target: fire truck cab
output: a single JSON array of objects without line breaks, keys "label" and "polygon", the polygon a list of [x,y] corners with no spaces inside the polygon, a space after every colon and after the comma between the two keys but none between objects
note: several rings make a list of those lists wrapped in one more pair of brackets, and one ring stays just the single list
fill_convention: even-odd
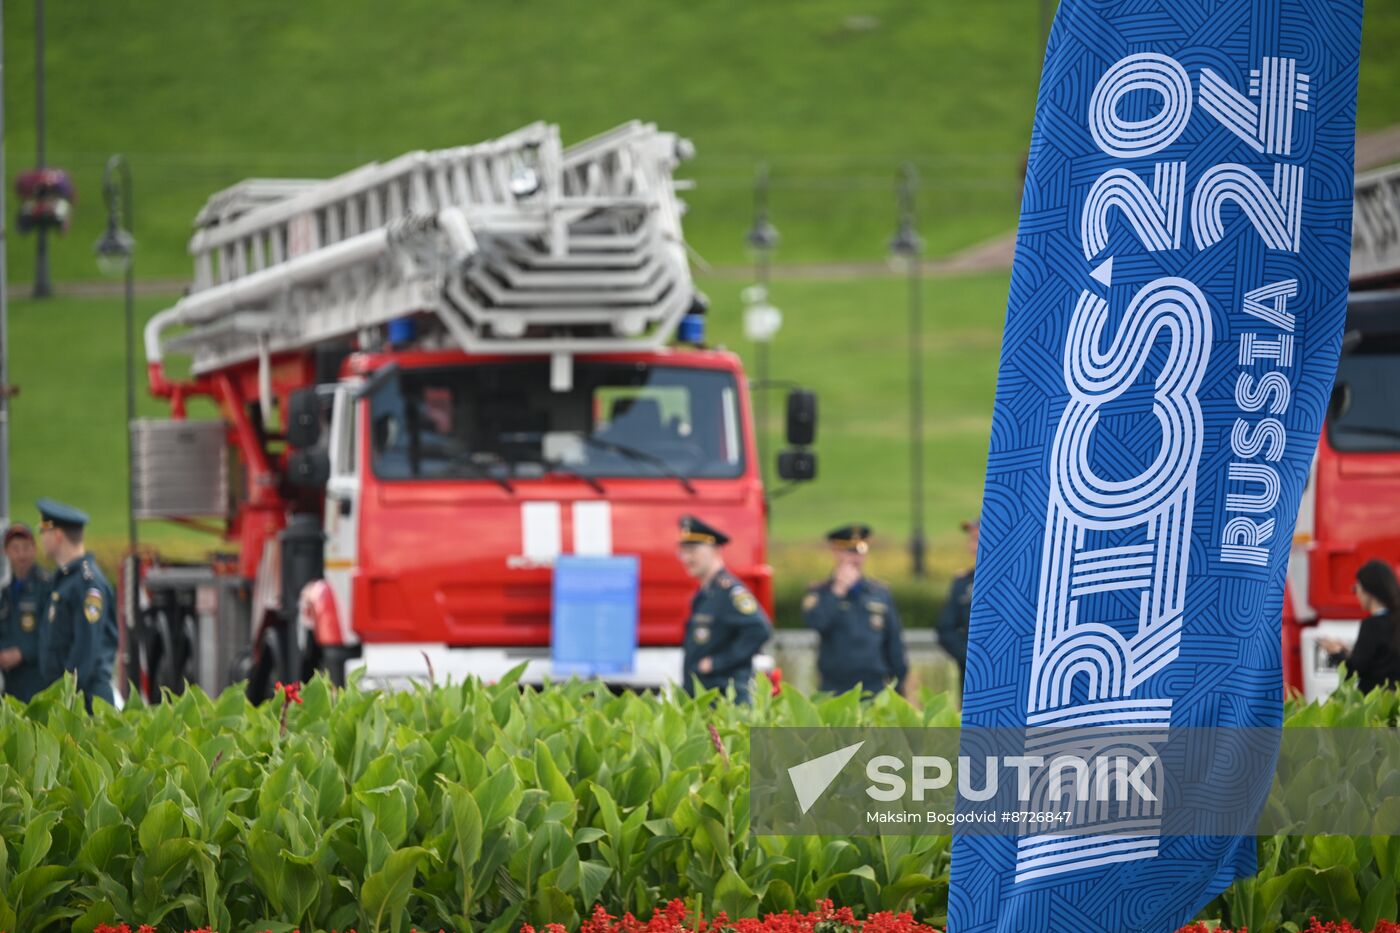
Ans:
[{"label": "fire truck cab", "polygon": [[[566,149],[555,126],[540,123],[476,146],[412,154],[324,181],[254,179],[214,195],[196,219],[194,283],[181,302],[153,317],[145,333],[151,391],[171,402],[173,418],[133,424],[134,496],[138,516],[199,524],[216,517],[237,551],[198,565],[172,565],[147,554],[124,572],[124,669],[149,700],[191,681],[215,690],[246,676],[254,699],[320,668],[338,680],[357,667],[372,684],[472,674],[493,678],[526,661],[526,680],[550,676],[554,567],[561,556],[636,558],[636,664],[612,679],[630,687],[675,682],[692,586],[675,557],[678,517],[695,512],[729,532],[728,565],[771,612],[772,586],[766,551],[766,511],[747,381],[736,355],[704,345],[705,301],[691,280],[673,169],[692,154],[688,141],[637,121]],[[788,448],[779,457],[779,477],[794,483],[814,476],[815,397],[797,389],[788,396]],[[221,418],[190,421],[185,403],[198,395],[213,400]],[[191,376],[176,380],[165,371],[167,354],[188,355]]]}]

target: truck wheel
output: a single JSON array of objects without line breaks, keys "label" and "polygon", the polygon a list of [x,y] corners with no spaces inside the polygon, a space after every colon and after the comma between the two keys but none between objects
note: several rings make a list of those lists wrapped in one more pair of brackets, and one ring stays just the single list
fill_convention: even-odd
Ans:
[{"label": "truck wheel", "polygon": [[145,654],[150,680],[150,702],[160,702],[166,689],[176,696],[183,693],[187,674],[186,665],[188,654],[187,646],[181,644],[183,639],[177,626],[171,624],[169,616],[163,611],[156,611],[145,627]]},{"label": "truck wheel", "polygon": [[259,640],[258,650],[249,676],[247,694],[251,703],[259,704],[273,697],[276,687],[276,683],[285,679],[284,669],[286,661],[285,637],[281,624],[272,624],[265,628]]},{"label": "truck wheel", "polygon": [[318,669],[323,672],[333,685],[342,688],[345,684],[345,672],[346,664],[351,655],[351,651],[339,646],[327,646],[321,648]]}]

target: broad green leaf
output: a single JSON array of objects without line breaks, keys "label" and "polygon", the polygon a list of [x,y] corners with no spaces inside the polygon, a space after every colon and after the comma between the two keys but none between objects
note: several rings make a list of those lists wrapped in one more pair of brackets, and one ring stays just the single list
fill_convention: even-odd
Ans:
[{"label": "broad green leaf", "polygon": [[1397,914],[1396,881],[1392,878],[1383,878],[1371,888],[1363,901],[1358,918],[1361,930],[1370,930],[1374,928],[1378,920],[1394,918]]},{"label": "broad green leaf", "polygon": [[380,933],[385,930],[400,933],[407,928],[406,907],[418,869],[431,856],[427,849],[414,846],[396,850],[388,856],[382,869],[366,878],[359,899],[363,919],[370,933]]},{"label": "broad green leaf", "polygon": [[750,887],[733,869],[728,869],[714,887],[714,904],[716,909],[725,911],[732,918],[752,916],[757,910],[758,898]]}]

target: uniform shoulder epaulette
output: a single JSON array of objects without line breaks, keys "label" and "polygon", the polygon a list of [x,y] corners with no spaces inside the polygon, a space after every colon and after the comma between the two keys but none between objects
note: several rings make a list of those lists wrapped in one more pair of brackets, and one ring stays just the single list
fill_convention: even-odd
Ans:
[{"label": "uniform shoulder epaulette", "polygon": [[82,572],[84,580],[94,580],[95,576],[93,572],[93,568],[91,563],[87,561],[82,561]]},{"label": "uniform shoulder epaulette", "polygon": [[726,571],[718,574],[715,579],[714,583],[718,588],[727,590],[739,585],[738,580]]}]

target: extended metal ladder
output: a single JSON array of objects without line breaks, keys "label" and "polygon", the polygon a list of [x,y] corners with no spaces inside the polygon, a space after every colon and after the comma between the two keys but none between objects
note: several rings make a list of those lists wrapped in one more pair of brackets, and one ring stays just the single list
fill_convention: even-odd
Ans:
[{"label": "extended metal ladder", "polygon": [[355,335],[365,346],[388,321],[424,312],[435,317],[452,340],[468,351],[552,355],[557,363],[575,354],[652,348],[665,342],[695,298],[681,228],[682,204],[671,172],[693,152],[687,140],[635,121],[564,150],[556,126],[538,123],[480,145],[409,154],[383,164],[373,163],[326,181],[251,179],[213,196],[198,216],[190,246],[196,273],[188,296],[153,319],[146,331],[147,356],[157,364],[165,351],[188,352],[195,374]]}]

